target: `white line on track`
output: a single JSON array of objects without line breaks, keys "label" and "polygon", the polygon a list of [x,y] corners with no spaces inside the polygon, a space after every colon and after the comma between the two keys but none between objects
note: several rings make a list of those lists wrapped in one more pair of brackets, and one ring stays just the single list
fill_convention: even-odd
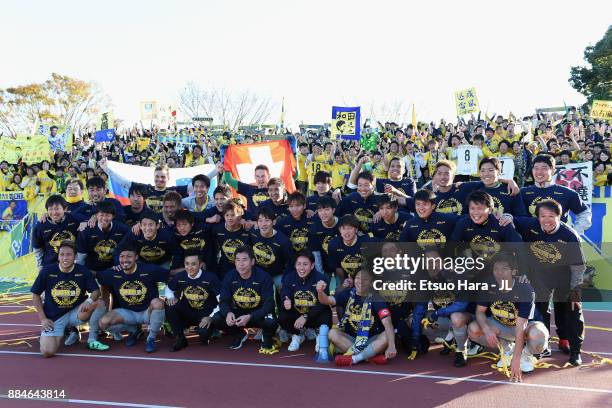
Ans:
[{"label": "white line on track", "polygon": [[180,408],[180,407],[160,405],[153,405],[132,403],[118,402],[106,401],[92,400],[70,399],[47,399],[25,398],[16,399],[7,397],[9,395],[0,395],[0,398],[16,400],[24,401],[25,400],[39,402],[67,403],[80,404],[98,405],[109,406],[132,407],[137,408]]},{"label": "white line on track", "polygon": [[0,323],[0,326],[16,326],[35,327],[39,327],[42,325],[38,324],[32,324],[14,323]]},{"label": "white line on track", "polygon": [[[150,361],[174,363],[184,363],[218,365],[233,366],[289,369],[309,371],[334,372],[343,373],[377,375],[404,378],[417,378],[435,380],[454,381],[475,383],[525,387],[545,389],[550,389],[608,394],[612,395],[612,389],[587,388],[548,384],[528,383],[514,383],[506,381],[500,381],[480,379],[468,377],[462,377],[408,373],[384,371],[375,371],[352,369],[346,369],[293,365],[237,362],[230,361],[164,358],[129,356],[71,353],[58,353],[57,356],[110,359],[144,361]],[[0,354],[19,355],[40,355],[35,352],[3,351],[0,350]]]}]

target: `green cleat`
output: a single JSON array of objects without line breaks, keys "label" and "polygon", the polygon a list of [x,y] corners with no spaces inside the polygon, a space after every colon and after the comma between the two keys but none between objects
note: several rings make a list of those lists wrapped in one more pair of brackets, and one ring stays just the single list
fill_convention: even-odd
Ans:
[{"label": "green cleat", "polygon": [[98,341],[92,341],[94,342],[89,342],[88,341],[87,346],[89,350],[98,351],[106,351],[110,349],[110,346],[104,344]]}]

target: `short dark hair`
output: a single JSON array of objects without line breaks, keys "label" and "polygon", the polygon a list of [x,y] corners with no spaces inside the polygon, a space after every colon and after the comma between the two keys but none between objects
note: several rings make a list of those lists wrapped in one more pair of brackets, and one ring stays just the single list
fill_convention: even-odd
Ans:
[{"label": "short dark hair", "polygon": [[368,171],[363,171],[359,173],[356,180],[363,179],[370,181],[368,182],[375,183],[375,178],[372,172]]},{"label": "short dark hair", "polygon": [[305,250],[298,251],[295,256],[295,260],[296,260],[300,257],[304,257],[308,258],[311,263],[313,263],[315,262],[315,258],[313,254],[310,250],[304,249]]},{"label": "short dark hair", "polygon": [[265,171],[269,174],[269,169],[266,165],[262,164],[260,164],[255,167],[254,171],[260,170],[264,170]]},{"label": "short dark hair", "polygon": [[555,167],[555,160],[552,155],[548,154],[538,154],[533,160],[532,168],[537,163],[543,163],[547,165],[554,171]]},{"label": "short dark hair", "polygon": [[110,201],[105,199],[98,203],[97,202],[96,209],[96,213],[103,213],[110,214],[114,216],[116,215],[116,209],[114,204]]},{"label": "short dark hair", "polygon": [[342,216],[338,222],[338,228],[339,228],[346,225],[351,226],[357,229],[361,228],[360,227],[360,223],[356,216],[352,214],[348,214],[343,216]]},{"label": "short dark hair", "polygon": [[76,255],[77,253],[77,247],[75,242],[70,240],[62,240],[59,245],[58,248],[58,253],[61,248],[67,247],[72,249],[74,254]]},{"label": "short dark hair", "polygon": [[268,187],[275,185],[277,185],[283,188],[285,187],[284,181],[281,178],[277,177],[273,177],[271,178],[270,178],[267,184]]},{"label": "short dark hair", "polygon": [[168,191],[163,197],[163,202],[174,201],[177,205],[181,206],[182,204],[182,198],[180,194],[178,192],[174,191]]},{"label": "short dark hair", "polygon": [[130,187],[128,192],[128,196],[135,194],[135,195],[139,195],[146,199],[148,195],[147,188],[145,185],[137,183],[132,183]]},{"label": "short dark hair", "polygon": [[277,218],[275,213],[270,207],[266,206],[259,206],[257,212],[257,219],[258,219],[263,216],[263,217],[273,221]]},{"label": "short dark hair", "polygon": [[320,183],[331,184],[332,179],[331,178],[330,174],[326,171],[318,171],[314,176],[313,181],[315,185],[320,182]]},{"label": "short dark hair", "polygon": [[193,225],[195,221],[195,219],[194,214],[189,211],[185,209],[182,209],[176,212],[174,220],[175,224],[179,221],[186,221],[190,224]]},{"label": "short dark hair", "polygon": [[502,168],[500,160],[496,157],[484,157],[480,162],[479,166],[479,170],[481,169],[483,165],[488,163],[492,165],[495,169],[501,172]]},{"label": "short dark hair", "polygon": [[492,257],[490,265],[493,265],[497,263],[503,263],[507,264],[510,269],[514,270],[518,270],[518,264],[516,256],[506,251],[500,251]]},{"label": "short dark hair", "polygon": [[183,256],[183,260],[191,256],[197,256],[199,261],[201,261],[203,260],[202,253],[197,249],[193,248],[185,251]]},{"label": "short dark hair", "polygon": [[467,198],[466,201],[469,207],[469,203],[472,202],[476,204],[482,204],[491,209],[495,208],[494,207],[494,202],[493,197],[489,194],[485,192],[479,190],[475,190],[470,193]]},{"label": "short dark hair", "polygon": [[383,206],[384,205],[388,205],[392,208],[398,209],[398,202],[395,196],[392,195],[387,193],[382,193],[384,194],[379,195],[378,202],[378,206],[379,208]]},{"label": "short dark hair", "polygon": [[231,191],[227,185],[219,185],[214,189],[213,193],[213,197],[217,194],[221,194],[226,197],[231,197]]},{"label": "short dark hair", "polygon": [[195,185],[196,181],[200,181],[204,183],[208,189],[209,187],[210,189],[210,182],[211,182],[209,177],[203,174],[198,174],[192,178],[192,186],[195,187]]},{"label": "short dark hair", "polygon": [[230,211],[239,212],[244,215],[244,208],[238,199],[231,199],[226,202],[223,207],[222,212],[223,215]]},{"label": "short dark hair", "polygon": [[421,189],[416,192],[414,196],[414,201],[424,201],[429,202],[433,204],[436,204],[436,194],[432,191],[428,189]]},{"label": "short dark hair", "polygon": [[337,204],[335,200],[331,197],[326,195],[321,197],[320,197],[317,204],[317,208],[330,208],[334,209],[337,208]]},{"label": "short dark hair", "polygon": [[563,212],[561,204],[555,200],[551,199],[544,199],[546,200],[539,201],[536,205],[535,212],[536,216],[539,216],[540,209],[543,208],[547,209],[553,212],[558,216],[561,216]]},{"label": "short dark hair", "polygon": [[[98,176],[93,176],[86,181],[86,186],[87,188],[94,187],[105,189],[106,189],[106,183],[103,178],[102,178]],[[90,171],[95,171],[92,169],[87,168],[87,171],[92,170]]]},{"label": "short dark hair", "polygon": [[239,247],[235,250],[234,254],[235,258],[239,253],[247,254],[248,256],[251,260],[254,259],[254,255],[250,247],[245,245]]},{"label": "short dark hair", "polygon": [[295,191],[288,196],[287,201],[290,205],[293,202],[298,204],[301,205],[305,205],[306,203],[306,199],[305,195],[301,192],[299,191]]},{"label": "short dark hair", "polygon": [[45,209],[48,209],[47,210],[52,206],[56,204],[57,204],[61,205],[64,209],[65,210],[66,209],[68,204],[64,197],[58,194],[53,194],[55,195],[52,195],[46,200],[45,205]]},{"label": "short dark hair", "polygon": [[116,253],[120,254],[126,251],[133,252],[138,255],[140,251],[140,247],[139,246],[136,242],[132,241],[125,241],[119,248],[118,252]]},{"label": "short dark hair", "polygon": [[140,221],[144,219],[148,219],[153,221],[157,223],[160,221],[160,217],[158,214],[151,210],[145,210],[140,214],[139,221]]}]

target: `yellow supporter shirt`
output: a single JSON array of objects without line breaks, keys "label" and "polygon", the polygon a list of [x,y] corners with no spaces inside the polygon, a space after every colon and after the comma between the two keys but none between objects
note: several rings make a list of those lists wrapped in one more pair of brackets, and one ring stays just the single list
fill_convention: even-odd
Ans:
[{"label": "yellow supporter shirt", "polygon": [[332,188],[341,188],[343,187],[346,176],[350,175],[351,171],[351,167],[346,163],[342,164],[334,163],[331,167],[332,184]]},{"label": "yellow supporter shirt", "polygon": [[314,177],[317,172],[321,171],[325,171],[330,172],[330,166],[322,162],[314,161],[309,163],[307,168],[308,182],[308,189],[313,191],[315,186],[314,183]]},{"label": "yellow supporter shirt", "polygon": [[307,155],[304,155],[300,153],[297,153],[297,164],[298,172],[297,181],[303,182],[307,182],[308,180],[308,176],[306,166]]}]

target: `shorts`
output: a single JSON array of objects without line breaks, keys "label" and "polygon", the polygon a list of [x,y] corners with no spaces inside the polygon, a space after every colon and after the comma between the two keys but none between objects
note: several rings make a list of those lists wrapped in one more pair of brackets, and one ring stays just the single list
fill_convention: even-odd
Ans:
[{"label": "shorts", "polygon": [[124,324],[130,326],[134,326],[142,324],[148,324],[150,319],[150,315],[148,309],[143,310],[145,311],[138,312],[123,308],[113,310],[122,317],[124,321]]},{"label": "shorts", "polygon": [[[366,347],[376,340],[380,335],[384,335],[384,333],[379,333],[379,334],[369,337],[366,343]],[[356,339],[356,338],[344,332],[344,333],[348,339],[349,338],[353,344],[355,343]]]},{"label": "shorts", "polygon": [[85,322],[78,319],[79,305],[68,312],[56,320],[54,322],[54,327],[52,331],[47,331],[41,330],[41,337],[49,337],[53,336],[58,337],[63,337],[66,328],[71,327],[76,327],[81,325],[85,323]]},{"label": "shorts", "polygon": [[[501,333],[497,336],[503,339],[511,342],[515,342],[515,326],[507,326],[502,324],[492,317],[487,317],[487,325],[498,328]],[[526,326],[526,330],[535,324],[542,324],[541,322],[530,320]]]}]

